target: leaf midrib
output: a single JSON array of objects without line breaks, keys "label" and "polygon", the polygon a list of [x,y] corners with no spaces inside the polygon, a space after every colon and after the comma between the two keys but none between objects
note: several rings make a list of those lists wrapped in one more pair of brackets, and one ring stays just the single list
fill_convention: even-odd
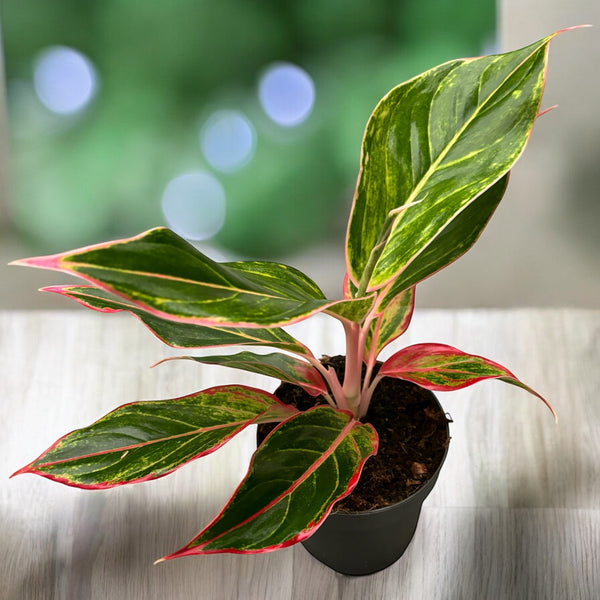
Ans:
[{"label": "leaf midrib", "polygon": [[[231,286],[226,286],[213,283],[203,282],[175,276],[148,272],[129,269],[117,268],[89,263],[82,263],[73,261],[68,264],[73,266],[73,270],[77,271],[77,266],[81,269],[97,269],[103,271],[109,271],[123,273],[129,275],[136,275],[142,277],[147,277],[177,282],[216,289],[228,291],[235,293],[254,295],[262,297],[280,300],[291,300],[299,302],[305,302],[309,299],[301,300],[294,298],[289,298],[282,296],[272,295],[267,293],[249,290]],[[86,276],[102,285],[109,286],[98,280],[89,275]],[[309,300],[318,300],[312,298]]]},{"label": "leaf midrib", "polygon": [[[430,165],[426,172],[413,189],[402,206],[398,207],[396,210],[416,201],[415,199],[425,185],[430,179],[439,166],[442,161],[453,147],[464,132],[481,113],[483,109],[498,92],[498,91],[506,82],[533,54],[539,50],[542,45],[539,45],[530,53],[511,71],[485,100],[483,103],[479,104],[473,113],[445,146],[438,156]],[[404,211],[400,211],[394,219],[385,243],[387,246],[392,233],[396,228],[398,223],[404,215]],[[428,122],[428,138],[430,155],[432,150],[431,145],[431,138],[429,134],[429,126],[431,122],[431,108],[435,94],[433,94],[430,106]],[[468,62],[472,62],[478,58],[467,59],[459,64],[456,68]],[[378,284],[377,288],[383,286],[390,281],[386,280],[382,284]],[[454,72],[454,69],[444,76],[443,82],[450,73]],[[441,83],[436,90],[436,94],[440,87]],[[393,210],[387,214],[392,215]],[[369,280],[373,277],[371,273]]]},{"label": "leaf midrib", "polygon": [[[252,521],[284,499],[289,496],[303,483],[328,459],[332,457],[336,460],[334,454],[338,447],[350,433],[357,422],[352,418],[348,422],[330,446],[326,452],[320,453],[319,457],[301,477],[295,480],[273,500],[243,521],[216,535],[210,539],[196,544],[191,547],[205,546]],[[339,479],[337,480],[334,490],[339,484]]]},{"label": "leaf midrib", "polygon": [[[103,456],[115,453],[138,449],[150,445],[166,442],[180,438],[191,437],[199,435],[205,432],[216,431],[227,428],[236,427],[243,424],[250,424],[256,419],[262,415],[262,413],[250,419],[205,427],[182,433],[155,439],[116,448],[83,454],[79,456],[35,464],[36,468],[41,468],[48,467],[76,461],[97,456]],[[185,425],[186,423],[182,421],[178,421]],[[156,415],[151,416],[156,417]]]}]

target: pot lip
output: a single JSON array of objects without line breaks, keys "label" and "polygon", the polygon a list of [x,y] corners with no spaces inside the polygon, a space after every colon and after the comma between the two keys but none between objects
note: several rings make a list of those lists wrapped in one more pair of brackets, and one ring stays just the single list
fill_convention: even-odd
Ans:
[{"label": "pot lip", "polygon": [[[439,464],[437,468],[424,485],[420,487],[408,497],[396,503],[379,508],[361,511],[339,511],[331,510],[329,517],[334,516],[342,518],[347,517],[357,517],[384,513],[415,501],[415,498],[420,495],[423,496],[422,500],[423,502],[432,489],[436,482],[439,474],[447,456],[451,440],[449,424],[451,422],[446,418],[445,426],[447,438],[447,444]],[[427,390],[435,400],[441,411],[444,412],[442,407],[436,395],[431,390]]]}]

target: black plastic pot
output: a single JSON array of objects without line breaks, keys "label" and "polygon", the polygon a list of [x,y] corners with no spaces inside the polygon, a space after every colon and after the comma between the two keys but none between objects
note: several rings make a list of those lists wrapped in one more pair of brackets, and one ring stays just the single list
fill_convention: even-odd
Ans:
[{"label": "black plastic pot", "polygon": [[408,547],[414,535],[423,502],[434,487],[447,453],[447,449],[438,467],[426,484],[409,497],[399,503],[375,510],[355,513],[339,512],[332,512],[314,534],[302,543],[307,550],[322,563],[342,574],[356,576],[371,574],[386,568],[399,559]]}]

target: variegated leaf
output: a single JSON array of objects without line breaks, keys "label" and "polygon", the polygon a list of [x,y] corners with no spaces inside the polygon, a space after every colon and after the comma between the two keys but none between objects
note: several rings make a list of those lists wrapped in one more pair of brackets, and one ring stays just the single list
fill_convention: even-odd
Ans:
[{"label": "variegated leaf", "polygon": [[344,298],[349,299],[354,298],[356,295],[357,289],[350,279],[348,273],[346,273],[343,282],[343,294]]},{"label": "variegated leaf", "polygon": [[376,357],[385,346],[403,334],[409,326],[414,309],[415,295],[415,288],[412,287],[388,299],[384,296],[381,303],[377,309],[377,316],[370,326],[367,341],[367,351]]},{"label": "variegated leaf", "polygon": [[[544,86],[548,43],[553,35],[520,50],[498,55],[452,61],[434,68],[396,87],[378,104],[367,126],[363,143],[361,169],[347,236],[348,272],[360,291],[380,288],[409,268],[419,273],[421,279],[447,265],[448,256],[436,260],[429,256],[425,264],[420,264],[420,257],[429,244],[446,229],[452,227],[457,215],[505,174],[520,156],[529,136],[538,111]],[[404,284],[405,288],[415,284],[414,278]],[[487,221],[483,219],[477,225],[480,231]],[[446,240],[462,243],[455,235]]]},{"label": "variegated leaf", "polygon": [[194,356],[174,357],[192,360],[205,364],[212,364],[221,365],[264,375],[295,384],[301,387],[313,397],[327,392],[327,388],[319,372],[309,363],[291,356],[279,353],[259,354],[245,351],[236,354],[226,355]]},{"label": "variegated leaf", "polygon": [[313,281],[296,269],[277,263],[216,263],[170,230],[163,228],[157,228],[132,238],[93,246],[65,253],[16,261],[12,264],[51,269],[74,274],[160,318],[206,326],[269,327],[293,323],[325,310],[347,318],[360,319],[370,308],[372,301],[363,299],[330,301],[326,299]]},{"label": "variegated leaf", "polygon": [[367,297],[336,301],[324,310],[325,313],[334,316],[339,319],[356,323],[360,323],[371,309],[375,299],[375,294],[372,294]]},{"label": "variegated leaf", "polygon": [[439,231],[437,235],[424,247],[418,257],[413,261],[392,281],[384,292],[384,298],[393,298],[398,294],[452,263],[470,249],[475,243],[492,216],[504,194],[508,183],[509,174],[507,174],[457,214],[447,227]]},{"label": "variegated leaf", "polygon": [[551,406],[542,396],[519,380],[507,369],[498,363],[477,355],[468,354],[449,345],[430,343],[423,343],[410,346],[403,349],[393,355],[383,363],[379,372],[380,376],[394,377],[410,381],[433,391],[450,391],[460,389],[486,379],[498,379],[524,389],[542,400],[552,412],[556,416]]},{"label": "variegated leaf", "polygon": [[255,423],[283,421],[297,412],[295,408],[282,403],[273,395],[263,391],[243,386],[218,386],[192,395],[169,400],[135,402],[119,407],[91,425],[69,433],[58,440],[38,458],[14,474],[34,473],[71,486],[92,489],[100,489],[158,478],[168,474],[190,461],[213,452],[250,424]]},{"label": "variegated leaf", "polygon": [[253,458],[246,476],[222,512],[185,547],[161,560],[190,555],[226,552],[244,553],[267,552],[288,546],[307,538],[324,520],[337,500],[349,494],[357,482],[364,462],[377,451],[377,434],[371,425],[354,420],[350,414],[327,407],[317,407],[292,417],[277,427],[259,447]]},{"label": "variegated leaf", "polygon": [[266,346],[311,356],[311,351],[281,328],[240,328],[217,326],[211,327],[163,319],[147,312],[101,289],[90,286],[52,286],[41,290],[57,293],[70,298],[89,308],[102,312],[112,312],[127,311],[139,318],[160,340],[171,346],[181,348],[193,348],[227,346],[231,345],[242,346]]}]

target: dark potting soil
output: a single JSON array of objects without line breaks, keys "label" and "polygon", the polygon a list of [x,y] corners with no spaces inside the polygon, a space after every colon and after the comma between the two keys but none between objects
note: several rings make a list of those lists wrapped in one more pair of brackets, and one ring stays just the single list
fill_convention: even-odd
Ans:
[{"label": "dark potting soil", "polygon": [[[446,425],[449,420],[437,404],[432,393],[410,382],[386,377],[381,380],[372,398],[368,413],[362,421],[372,424],[379,436],[379,449],[377,454],[366,461],[358,483],[352,493],[336,503],[335,510],[353,512],[375,509],[396,503],[408,497],[424,485],[439,466],[449,442]],[[307,410],[317,404],[326,402],[321,398],[314,398],[299,387],[288,383],[282,383],[274,393],[282,402],[293,405],[300,410]],[[332,366],[342,378],[345,360],[343,356],[323,358],[321,362],[326,366]],[[276,424],[259,425],[258,438],[260,443]]]}]

